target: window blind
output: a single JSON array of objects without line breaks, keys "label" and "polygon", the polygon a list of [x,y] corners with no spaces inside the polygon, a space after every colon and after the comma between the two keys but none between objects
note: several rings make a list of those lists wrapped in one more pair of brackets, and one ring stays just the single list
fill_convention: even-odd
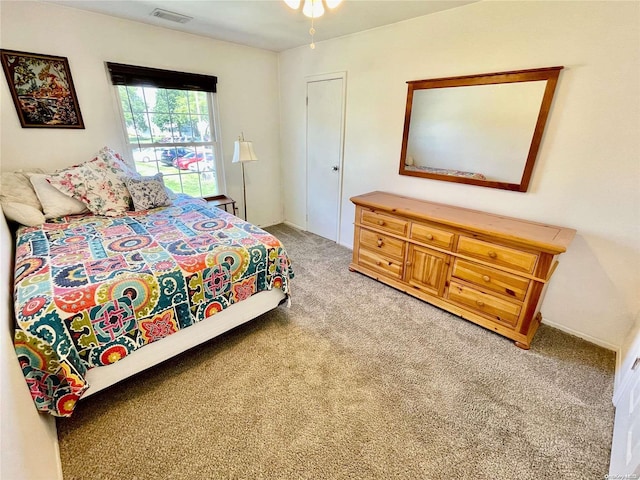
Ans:
[{"label": "window blind", "polygon": [[216,93],[217,77],[200,74],[188,73],[122,64],[109,62],[105,62],[109,71],[113,85],[138,86],[150,86],[158,88],[185,90],[191,90],[211,92]]}]

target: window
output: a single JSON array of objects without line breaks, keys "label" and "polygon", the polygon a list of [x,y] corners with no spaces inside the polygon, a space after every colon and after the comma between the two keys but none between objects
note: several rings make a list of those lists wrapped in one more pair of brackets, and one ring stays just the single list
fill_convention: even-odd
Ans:
[{"label": "window", "polygon": [[117,64],[107,63],[112,81],[116,88],[122,109],[123,121],[130,149],[137,171],[143,175],[152,175],[158,172],[163,174],[165,184],[173,191],[200,197],[220,194],[223,190],[221,158],[217,136],[214,94],[216,89],[216,77],[176,72]]}]

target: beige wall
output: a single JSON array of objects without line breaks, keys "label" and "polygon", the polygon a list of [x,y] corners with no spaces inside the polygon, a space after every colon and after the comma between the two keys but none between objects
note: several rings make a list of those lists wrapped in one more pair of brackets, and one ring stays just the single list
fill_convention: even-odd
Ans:
[{"label": "beige wall", "polygon": [[242,202],[242,180],[240,166],[231,163],[234,141],[242,131],[247,139],[253,141],[259,160],[246,166],[248,215],[252,222],[261,225],[277,224],[282,218],[279,166],[278,78],[277,53],[246,47],[66,7],[39,2],[2,1],[0,44],[2,48],[63,56],[68,58],[86,130],[21,129],[5,79],[0,82],[1,129],[0,138],[0,162],[3,170],[31,167],[54,169],[87,160],[105,144],[121,152],[126,151],[125,139],[113,90],[104,66],[107,61],[214,75],[218,77],[218,96],[224,162],[228,194]]},{"label": "beige wall", "polygon": [[[280,54],[281,131],[289,133],[282,143],[285,219],[296,225],[305,226],[305,100],[305,76],[346,70],[348,74],[342,198],[341,243],[350,247],[352,242],[354,209],[348,198],[372,190],[383,190],[446,203],[575,228],[579,232],[568,252],[562,256],[542,309],[544,321],[614,349],[620,346],[640,307],[640,250],[639,233],[640,141],[640,2],[497,2],[485,1],[330,41],[317,43],[315,51],[303,46]],[[564,65],[529,191],[518,193],[409,177],[398,175],[406,94],[408,80],[553,66]]]}]

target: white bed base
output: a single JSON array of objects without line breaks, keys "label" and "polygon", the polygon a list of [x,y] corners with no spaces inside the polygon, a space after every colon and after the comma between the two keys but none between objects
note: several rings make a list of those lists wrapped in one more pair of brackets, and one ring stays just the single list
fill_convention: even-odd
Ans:
[{"label": "white bed base", "polygon": [[191,348],[207,341],[277,307],[286,298],[281,289],[274,289],[256,294],[223,310],[215,315],[132,352],[124,358],[110,365],[102,366],[90,369],[85,376],[89,386],[81,398],[81,400],[135,374],[171,358]]}]

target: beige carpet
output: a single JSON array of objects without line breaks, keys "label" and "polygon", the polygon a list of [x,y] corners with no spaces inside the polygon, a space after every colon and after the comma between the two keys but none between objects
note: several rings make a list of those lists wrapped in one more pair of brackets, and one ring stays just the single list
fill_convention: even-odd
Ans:
[{"label": "beige carpet", "polygon": [[73,418],[57,421],[65,479],[473,479],[601,479],[607,473],[613,422],[612,391],[615,354],[543,325],[528,352],[516,348],[511,341],[349,270],[350,251],[322,238],[281,225],[268,229],[282,239],[295,265],[291,309],[281,307],[202,346],[79,403]]}]

